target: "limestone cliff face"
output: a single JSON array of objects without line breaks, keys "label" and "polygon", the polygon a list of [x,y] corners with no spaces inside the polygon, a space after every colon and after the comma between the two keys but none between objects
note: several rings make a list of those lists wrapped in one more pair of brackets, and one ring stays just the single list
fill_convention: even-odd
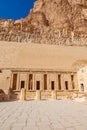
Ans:
[{"label": "limestone cliff face", "polygon": [[11,20],[6,20],[0,19],[0,40],[9,41],[23,42],[27,42],[31,41],[35,43],[45,44],[49,44],[68,45],[87,45],[87,4],[86,0],[37,0],[34,5],[34,7],[30,12],[30,13],[26,18],[15,21]]}]

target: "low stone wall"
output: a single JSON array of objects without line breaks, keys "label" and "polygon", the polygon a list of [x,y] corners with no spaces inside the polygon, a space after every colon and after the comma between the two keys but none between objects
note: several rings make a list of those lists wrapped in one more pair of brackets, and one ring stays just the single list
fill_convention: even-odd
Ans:
[{"label": "low stone wall", "polygon": [[[26,98],[23,100],[34,100],[39,99],[40,100],[53,99],[59,99],[66,98],[71,99],[75,96],[78,95],[78,91],[57,91],[53,90],[55,91],[50,91],[46,90],[42,91],[38,90],[39,91],[26,91]],[[19,91],[15,92],[17,91],[14,91],[14,94],[17,94],[17,97],[20,97],[16,99],[19,100],[21,95],[21,93],[23,96],[24,94],[24,93],[22,94],[21,91],[18,92]]]},{"label": "low stone wall", "polygon": [[36,91],[26,91],[26,100],[29,100],[32,99],[30,100],[35,99],[36,93]]}]

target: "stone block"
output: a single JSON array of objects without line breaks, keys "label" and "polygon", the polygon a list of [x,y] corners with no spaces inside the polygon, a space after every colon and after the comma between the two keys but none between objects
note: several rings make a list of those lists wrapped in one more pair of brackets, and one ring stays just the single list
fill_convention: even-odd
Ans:
[{"label": "stone block", "polygon": [[26,91],[23,87],[21,90],[20,100],[26,100]]},{"label": "stone block", "polygon": [[57,99],[57,93],[54,89],[54,91],[52,91],[52,96],[51,94],[52,98],[53,99]]},{"label": "stone block", "polygon": [[38,90],[36,92],[36,100],[41,100],[41,92],[42,91]]}]

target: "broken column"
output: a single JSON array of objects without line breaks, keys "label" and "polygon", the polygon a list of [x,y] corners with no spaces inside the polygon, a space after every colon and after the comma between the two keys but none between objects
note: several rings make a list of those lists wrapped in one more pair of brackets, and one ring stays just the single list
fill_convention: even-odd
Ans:
[{"label": "broken column", "polygon": [[26,100],[26,89],[22,88],[21,91],[20,100]]},{"label": "broken column", "polygon": [[57,99],[57,93],[55,89],[54,92],[53,90],[51,94],[52,98],[53,99]]},{"label": "broken column", "polygon": [[37,100],[41,100],[41,92],[42,91],[38,90],[36,92],[36,98]]},{"label": "broken column", "polygon": [[8,91],[8,100],[12,99],[11,98],[12,92],[12,88],[9,88]]}]

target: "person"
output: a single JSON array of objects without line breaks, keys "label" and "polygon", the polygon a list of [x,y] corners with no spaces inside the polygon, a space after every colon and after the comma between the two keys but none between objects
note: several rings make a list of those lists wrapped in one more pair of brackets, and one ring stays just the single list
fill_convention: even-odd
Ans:
[{"label": "person", "polygon": [[84,92],[84,85],[85,84],[81,83],[81,91]]}]

